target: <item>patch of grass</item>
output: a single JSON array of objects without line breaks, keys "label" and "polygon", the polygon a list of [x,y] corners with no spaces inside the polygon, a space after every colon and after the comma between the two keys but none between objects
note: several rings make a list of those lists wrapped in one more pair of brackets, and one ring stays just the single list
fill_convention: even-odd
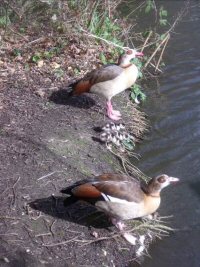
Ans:
[{"label": "patch of grass", "polygon": [[31,58],[31,62],[35,63],[39,63],[37,62],[40,61],[42,58],[42,54],[38,52],[36,52]]},{"label": "patch of grass", "polygon": [[[166,219],[170,217],[159,217],[159,215],[156,219],[152,219],[134,220],[130,221],[130,224],[132,228],[131,231],[132,232],[136,231],[136,232],[140,234],[144,234],[148,233],[149,236],[154,239],[157,238],[161,238],[164,236],[168,236],[170,232],[174,231],[174,229],[167,225]],[[164,222],[163,220],[164,218]]]},{"label": "patch of grass", "polygon": [[12,52],[12,53],[15,57],[23,55],[22,54],[22,50],[15,48],[14,48]]},{"label": "patch of grass", "polygon": [[131,87],[131,91],[130,96],[131,100],[137,103],[137,101],[140,102],[140,101],[143,102],[146,100],[146,95],[143,91],[142,93],[142,89],[140,85],[136,84],[135,84]]}]

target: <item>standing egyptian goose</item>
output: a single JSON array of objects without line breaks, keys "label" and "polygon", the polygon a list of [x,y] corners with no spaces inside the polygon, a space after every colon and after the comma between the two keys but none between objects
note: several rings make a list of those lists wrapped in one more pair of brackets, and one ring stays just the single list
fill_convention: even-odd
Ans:
[{"label": "standing egyptian goose", "polygon": [[75,83],[70,85],[72,89],[71,95],[80,95],[87,92],[89,93],[93,93],[104,96],[107,100],[107,116],[113,120],[118,120],[122,117],[119,111],[113,109],[111,101],[112,97],[118,94],[128,88],[132,86],[135,82],[137,78],[138,74],[138,68],[133,64],[130,61],[136,57],[143,56],[143,53],[137,51],[132,49],[126,51],[126,53],[120,57],[117,65],[106,65],[89,73],[84,77]]},{"label": "standing egyptian goose", "polygon": [[[65,200],[65,204],[70,203],[70,199],[79,199],[92,200],[96,207],[110,217],[113,224],[121,231],[124,229],[124,225],[122,221],[141,217],[149,215],[155,212],[159,207],[161,199],[160,198],[160,193],[162,189],[172,183],[179,182],[178,178],[173,177],[163,174],[152,179],[146,184],[142,184],[137,180],[127,175],[107,173],[94,178],[81,181],[65,189],[61,190],[61,192],[72,196]],[[134,244],[133,236],[126,232],[121,232],[125,239]]]}]

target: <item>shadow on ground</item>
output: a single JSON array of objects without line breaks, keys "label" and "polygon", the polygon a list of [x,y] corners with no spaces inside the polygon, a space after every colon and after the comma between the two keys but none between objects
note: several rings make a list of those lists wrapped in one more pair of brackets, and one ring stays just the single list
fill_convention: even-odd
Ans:
[{"label": "shadow on ground", "polygon": [[53,92],[49,98],[49,100],[55,103],[56,104],[73,106],[74,107],[82,109],[88,109],[95,105],[96,104],[94,100],[90,97],[88,95],[74,96],[70,96],[70,94],[67,90],[63,89],[61,89],[58,91]]},{"label": "shadow on ground", "polygon": [[36,200],[29,203],[29,206],[33,209],[40,211],[51,216],[55,218],[57,218],[78,224],[90,227],[99,228],[106,228],[112,225],[108,217],[101,212],[97,211],[97,209],[93,206],[84,201],[79,201],[75,202],[70,205],[64,206],[63,201],[67,198],[56,196],[57,197],[51,196],[47,198],[36,199]]}]

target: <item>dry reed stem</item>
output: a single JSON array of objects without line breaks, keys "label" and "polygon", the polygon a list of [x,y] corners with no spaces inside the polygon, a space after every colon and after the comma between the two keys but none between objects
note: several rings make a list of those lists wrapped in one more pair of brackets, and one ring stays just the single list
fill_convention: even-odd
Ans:
[{"label": "dry reed stem", "polygon": [[142,47],[141,51],[142,53],[147,43],[153,32],[154,31],[150,31]]},{"label": "dry reed stem", "polygon": [[154,57],[157,53],[161,47],[167,40],[169,37],[169,32],[164,39],[162,41],[157,47],[149,58],[147,62],[145,64],[143,68],[143,70],[146,69],[149,64]]},{"label": "dry reed stem", "polygon": [[170,35],[167,36],[169,37],[165,40],[167,41],[165,42],[162,50],[159,58],[157,63],[155,67],[155,71],[159,70],[159,68],[158,68],[162,59],[163,55],[164,52],[168,42],[170,38]]}]

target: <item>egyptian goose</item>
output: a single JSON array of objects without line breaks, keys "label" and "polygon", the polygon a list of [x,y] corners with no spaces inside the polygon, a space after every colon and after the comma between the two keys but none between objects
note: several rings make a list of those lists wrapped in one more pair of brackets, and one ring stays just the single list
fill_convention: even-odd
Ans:
[{"label": "egyptian goose", "polygon": [[62,193],[68,194],[72,196],[65,200],[65,204],[71,203],[71,199],[75,200],[84,199],[89,202],[92,201],[98,209],[102,211],[110,217],[113,224],[119,229],[126,240],[133,244],[134,243],[133,236],[123,231],[125,225],[124,225],[122,221],[146,216],[155,212],[159,207],[161,199],[160,198],[160,193],[162,189],[172,183],[178,182],[179,178],[171,177],[165,174],[160,175],[152,179],[146,184],[142,184],[136,179],[126,175],[107,173],[97,177],[80,181],[65,189],[61,190]]},{"label": "egyptian goose", "polygon": [[87,92],[89,93],[93,93],[104,96],[107,100],[107,116],[113,120],[118,120],[122,117],[119,111],[113,109],[111,101],[112,97],[118,94],[128,88],[132,86],[135,82],[137,78],[138,74],[138,68],[133,64],[130,61],[136,57],[143,56],[143,53],[137,51],[132,49],[128,49],[124,55],[120,56],[119,60],[117,65],[114,64],[106,65],[89,73],[84,77],[78,81],[68,86],[72,88],[71,95],[80,95]]}]

